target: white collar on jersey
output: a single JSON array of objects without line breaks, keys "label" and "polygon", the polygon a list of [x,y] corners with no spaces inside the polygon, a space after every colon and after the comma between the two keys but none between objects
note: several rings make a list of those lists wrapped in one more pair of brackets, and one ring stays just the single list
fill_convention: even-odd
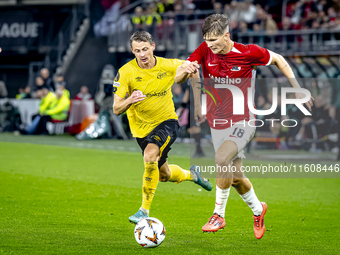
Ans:
[{"label": "white collar on jersey", "polygon": [[231,49],[231,51],[242,54],[241,52],[234,47]]}]

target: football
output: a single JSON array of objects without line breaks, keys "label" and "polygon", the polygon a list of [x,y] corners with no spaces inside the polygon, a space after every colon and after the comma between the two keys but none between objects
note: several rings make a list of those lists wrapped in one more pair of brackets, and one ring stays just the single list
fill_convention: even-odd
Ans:
[{"label": "football", "polygon": [[163,241],[165,238],[166,231],[164,226],[161,221],[157,219],[152,217],[149,217],[142,220],[135,226],[134,233],[137,243],[146,248],[156,247],[160,245]]}]

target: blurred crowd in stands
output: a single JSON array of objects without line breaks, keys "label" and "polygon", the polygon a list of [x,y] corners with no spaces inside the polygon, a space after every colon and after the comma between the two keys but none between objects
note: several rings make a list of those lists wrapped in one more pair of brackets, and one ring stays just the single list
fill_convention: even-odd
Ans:
[{"label": "blurred crowd in stands", "polygon": [[[42,99],[42,95],[41,90],[46,89],[52,93],[56,92],[61,88],[63,90],[67,88],[67,83],[64,79],[64,75],[56,75],[53,79],[50,75],[50,71],[46,68],[42,68],[39,73],[35,78],[33,86],[20,87],[17,96],[16,94],[16,99],[24,99],[35,98]],[[79,93],[76,95],[74,99],[79,100],[91,100],[92,96],[89,93],[88,87],[82,86]]]},{"label": "blurred crowd in stands", "polygon": [[[10,129],[15,130],[19,130],[21,134],[48,134],[48,131],[46,127],[48,122],[56,123],[66,121],[68,117],[71,104],[70,97],[70,93],[67,89],[67,84],[62,75],[58,75],[52,78],[48,69],[46,68],[42,68],[36,77],[33,86],[28,86],[19,88],[19,92],[16,96],[16,99],[20,100],[27,99],[40,99],[39,112],[33,115],[31,124],[18,122],[11,125]],[[92,100],[92,97],[86,86],[82,86],[79,93],[75,96],[75,100],[84,100],[82,101]],[[6,98],[8,94],[5,83],[0,80],[0,98]],[[11,115],[13,106],[8,102],[4,103],[11,107],[8,113],[9,117]]]},{"label": "blurred crowd in stands", "polygon": [[[314,98],[314,103],[311,116],[306,116],[299,110],[297,106],[293,104],[287,105],[287,115],[281,116],[281,98],[279,94],[278,99],[278,106],[275,112],[268,116],[257,115],[256,118],[261,121],[257,121],[257,136],[266,138],[270,137],[277,138],[277,142],[274,147],[281,149],[303,148],[312,152],[327,151],[334,149],[338,152],[338,146],[336,136],[339,132],[340,128],[336,113],[340,111],[338,101],[340,97],[339,83],[337,85],[336,80],[332,80],[330,86],[324,87],[324,93],[317,92],[311,88],[310,90]],[[272,104],[272,93],[266,95],[260,94],[257,98],[256,106],[258,110],[269,110]],[[293,127],[286,127],[281,124],[283,120],[287,121],[286,126],[292,125]],[[292,93],[288,98],[296,98]],[[267,120],[277,120],[275,121],[265,121]],[[289,119],[294,121],[288,121]]]},{"label": "blurred crowd in stands", "polygon": [[198,20],[203,20],[209,15],[213,13],[226,14],[230,20],[230,31],[232,34],[241,33],[245,33],[253,31],[263,31],[267,32],[284,31],[306,29],[331,29],[340,30],[340,0],[295,0],[281,1],[259,0],[147,0],[143,1],[127,0],[101,0],[101,4],[91,6],[93,12],[94,34],[97,36],[107,36],[129,30],[135,31],[139,29],[147,30],[152,33],[157,28],[157,33],[163,33],[161,28],[171,29],[176,22]]},{"label": "blurred crowd in stands", "polygon": [[146,1],[141,5],[136,7],[130,21],[137,29],[145,26],[160,25],[164,22],[170,22],[205,18],[204,11],[210,10],[214,13],[226,14],[230,19],[230,31],[235,32],[260,31],[294,30],[305,29],[334,28],[340,29],[340,0],[291,0],[287,2],[286,8],[286,13],[282,13],[283,1],[256,0],[232,1],[226,0],[222,1],[214,0],[210,1],[206,0],[158,0],[154,1]]}]

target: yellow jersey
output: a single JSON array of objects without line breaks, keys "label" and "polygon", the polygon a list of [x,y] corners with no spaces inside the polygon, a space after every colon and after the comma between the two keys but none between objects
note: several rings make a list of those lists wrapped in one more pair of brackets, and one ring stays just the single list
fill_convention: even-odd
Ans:
[{"label": "yellow jersey", "polygon": [[156,63],[154,67],[150,69],[143,69],[139,67],[136,59],[134,59],[120,68],[113,83],[113,92],[122,98],[126,98],[127,94],[129,97],[135,90],[139,90],[146,96],[144,100],[131,105],[127,112],[130,128],[133,136],[140,138],[146,137],[151,131],[161,123],[170,119],[178,119],[176,114],[172,97],[171,87],[174,83],[174,79],[177,69],[184,61],[176,59],[169,59],[158,57],[156,57]]}]

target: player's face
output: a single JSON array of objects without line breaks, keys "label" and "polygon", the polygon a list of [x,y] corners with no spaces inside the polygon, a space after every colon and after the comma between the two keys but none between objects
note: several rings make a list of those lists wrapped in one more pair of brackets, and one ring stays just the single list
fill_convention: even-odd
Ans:
[{"label": "player's face", "polygon": [[224,33],[226,34],[218,36],[214,35],[211,35],[207,36],[204,38],[207,44],[207,45],[214,54],[224,54],[228,53],[228,44],[230,41],[230,34],[228,33]]},{"label": "player's face", "polygon": [[152,44],[152,45],[148,42],[140,42],[134,41],[133,40],[131,49],[137,60],[140,65],[146,66],[152,63],[153,61],[153,52],[155,48],[155,43]]}]

